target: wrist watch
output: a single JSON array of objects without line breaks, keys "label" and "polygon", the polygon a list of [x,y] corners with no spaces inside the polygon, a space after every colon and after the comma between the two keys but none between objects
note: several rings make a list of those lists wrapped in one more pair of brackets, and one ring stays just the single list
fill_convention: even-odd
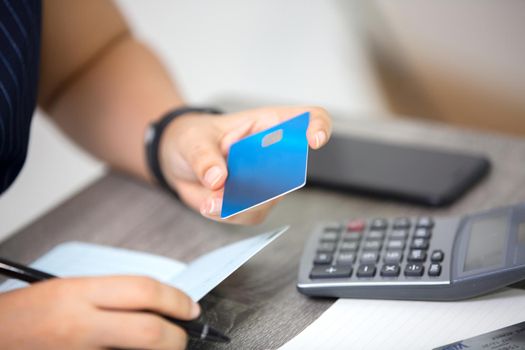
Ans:
[{"label": "wrist watch", "polygon": [[145,148],[147,165],[152,175],[160,186],[178,199],[178,195],[176,192],[169,184],[164,176],[160,165],[159,156],[159,150],[160,142],[163,132],[173,119],[184,114],[192,113],[213,114],[223,114],[219,109],[208,107],[196,107],[187,106],[183,107],[177,108],[167,113],[158,120],[150,124],[145,135]]}]

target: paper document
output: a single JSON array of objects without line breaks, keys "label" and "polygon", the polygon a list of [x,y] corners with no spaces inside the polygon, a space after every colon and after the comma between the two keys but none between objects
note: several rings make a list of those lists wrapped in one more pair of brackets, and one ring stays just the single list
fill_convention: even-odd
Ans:
[{"label": "paper document", "polygon": [[[116,275],[139,275],[148,276],[183,290],[195,301],[199,300],[253,256],[286,231],[289,227],[285,227],[239,241],[212,251],[187,264],[168,258],[141,252],[81,242],[71,242],[60,244],[35,261],[31,266],[42,271],[62,277]],[[15,280],[8,280],[0,286],[0,292],[6,291],[26,286],[26,283]]]},{"label": "paper document", "polygon": [[401,301],[385,300],[339,299],[315,321],[301,333],[280,348],[281,350],[304,349],[321,349],[325,350],[338,349],[397,349],[412,350],[431,349],[467,338],[515,324],[525,320],[525,291],[507,288],[500,292],[464,301],[446,302]]},{"label": "paper document", "polygon": [[188,264],[186,268],[168,280],[167,283],[184,291],[195,300],[199,300],[221,282],[258,252],[288,229],[288,226],[275,231],[237,242],[215,250],[200,257]]},{"label": "paper document", "polygon": [[525,350],[525,322],[521,322],[521,323],[496,330],[491,332],[478,335],[474,337],[462,340],[433,349],[435,350],[476,349],[491,350]]}]

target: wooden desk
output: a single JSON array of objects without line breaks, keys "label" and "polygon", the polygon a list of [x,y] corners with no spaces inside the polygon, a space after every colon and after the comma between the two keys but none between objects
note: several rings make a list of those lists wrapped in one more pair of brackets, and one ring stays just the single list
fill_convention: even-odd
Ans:
[{"label": "wooden desk", "polygon": [[[202,304],[211,323],[229,334],[234,339],[231,348],[254,349],[277,348],[300,332],[332,304],[334,300],[314,300],[299,294],[295,287],[299,259],[305,241],[313,224],[319,220],[365,217],[430,214],[435,215],[462,214],[525,200],[525,140],[477,133],[419,121],[403,121],[335,122],[336,130],[413,143],[444,146],[449,148],[484,152],[490,156],[493,166],[491,175],[452,207],[438,210],[308,188],[289,195],[273,212],[264,224],[254,228],[235,227],[207,221],[160,191],[121,175],[113,174],[107,175],[1,244],[0,255],[23,262],[28,263],[59,243],[71,240],[79,240],[140,250],[188,261],[210,250],[253,234],[291,223],[292,227],[287,233],[256,256],[202,300]],[[191,342],[189,347],[197,349],[226,347],[212,344]]]}]

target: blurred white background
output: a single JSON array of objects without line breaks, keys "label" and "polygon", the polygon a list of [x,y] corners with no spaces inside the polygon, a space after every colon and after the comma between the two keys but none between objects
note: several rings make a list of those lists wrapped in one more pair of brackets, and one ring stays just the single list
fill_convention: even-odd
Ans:
[{"label": "blurred white background", "polygon": [[[525,2],[515,0],[458,2],[452,0],[421,2],[413,0],[388,1],[326,0],[264,0],[184,1],[178,0],[150,1],[144,0],[122,1],[118,3],[136,34],[150,45],[161,57],[178,83],[189,103],[208,104],[228,100],[267,101],[272,103],[321,105],[346,117],[364,118],[392,113],[434,118],[500,130],[524,130],[525,72],[521,65],[525,54],[525,42],[522,38],[525,27]],[[19,229],[104,173],[103,166],[72,145],[38,112],[32,127],[29,156],[21,175],[14,184],[0,199],[0,240]]]}]

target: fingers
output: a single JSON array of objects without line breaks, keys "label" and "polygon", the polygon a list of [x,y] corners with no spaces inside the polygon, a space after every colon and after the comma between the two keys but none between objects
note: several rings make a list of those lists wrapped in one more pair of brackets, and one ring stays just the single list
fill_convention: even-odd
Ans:
[{"label": "fingers", "polygon": [[208,218],[216,221],[242,225],[252,225],[261,223],[266,218],[272,207],[276,205],[280,201],[281,197],[255,207],[226,219],[221,218],[223,191],[214,191],[204,202],[200,210],[202,215]]},{"label": "fingers", "polygon": [[242,213],[240,213],[224,220],[223,218],[221,222],[226,222],[231,224],[244,225],[256,225],[262,223],[266,218],[270,212],[273,207],[280,201],[280,197],[271,201],[257,206]]},{"label": "fingers", "polygon": [[227,175],[227,170],[225,160],[219,146],[219,140],[215,138],[210,138],[205,135],[201,135],[189,140],[181,148],[181,153],[190,165],[197,177],[203,185],[210,189],[217,189],[223,186],[225,180]]},{"label": "fingers", "polygon": [[172,182],[176,179],[181,180],[197,181],[205,187],[209,189],[217,189],[222,187],[227,176],[226,162],[220,148],[220,140],[223,133],[221,129],[215,125],[218,117],[186,115],[176,119],[169,125],[165,132],[166,134],[160,146],[161,155],[159,156],[165,173]]},{"label": "fingers", "polygon": [[241,123],[232,127],[230,131],[229,131],[222,137],[221,144],[221,150],[223,155],[227,155],[228,152],[231,145],[241,139],[249,135],[254,126],[255,121],[250,119],[246,120],[246,118],[244,118]]},{"label": "fingers", "polygon": [[95,343],[106,348],[153,349],[157,350],[172,349],[185,349],[187,341],[187,335],[183,329],[152,313],[137,312],[100,311],[98,317],[96,330],[93,335]]},{"label": "fingers", "polygon": [[[232,124],[240,118],[253,122],[250,132],[242,135],[243,137],[249,134],[261,131],[305,112],[310,112],[310,121],[307,133],[307,137],[309,146],[314,149],[318,149],[328,142],[331,135],[332,126],[330,118],[327,111],[323,108],[319,107],[298,106],[296,107],[269,107],[245,111],[231,115],[228,122],[230,128],[233,129]],[[223,148],[229,147],[234,142],[241,138],[229,137],[227,142],[223,139],[222,144]]]},{"label": "fingers", "polygon": [[188,206],[198,212],[202,211],[202,207],[212,191],[208,188],[204,187],[198,182],[182,180],[178,180],[174,183],[182,201]]},{"label": "fingers", "polygon": [[310,120],[307,132],[307,137],[309,146],[314,149],[318,149],[327,143],[331,135],[331,131],[332,127],[330,118],[327,111],[323,108],[319,107],[285,107],[282,112],[278,112],[282,115],[285,116],[291,113],[293,114],[289,117],[284,117],[283,121],[304,112],[310,112]]},{"label": "fingers", "polygon": [[185,294],[179,290],[163,284],[151,278],[146,277],[126,276],[113,276],[109,277],[99,277],[86,279],[87,285],[83,286],[86,295],[94,305],[102,309],[137,310],[148,310],[171,316],[183,320],[189,320],[197,318],[200,313],[200,308],[198,304],[194,302]]},{"label": "fingers", "polygon": [[221,191],[216,191],[211,193],[207,195],[205,199],[202,203],[200,207],[200,213],[204,216],[208,218],[216,220],[220,220],[220,216],[222,208],[222,201],[224,190],[219,190]]},{"label": "fingers", "polygon": [[317,107],[313,107],[309,110],[310,112],[310,121],[309,126],[307,130],[307,136],[308,142],[310,147],[314,149],[318,149],[323,146],[327,143],[331,135],[331,131],[332,127],[331,120],[326,110],[322,108]]}]

